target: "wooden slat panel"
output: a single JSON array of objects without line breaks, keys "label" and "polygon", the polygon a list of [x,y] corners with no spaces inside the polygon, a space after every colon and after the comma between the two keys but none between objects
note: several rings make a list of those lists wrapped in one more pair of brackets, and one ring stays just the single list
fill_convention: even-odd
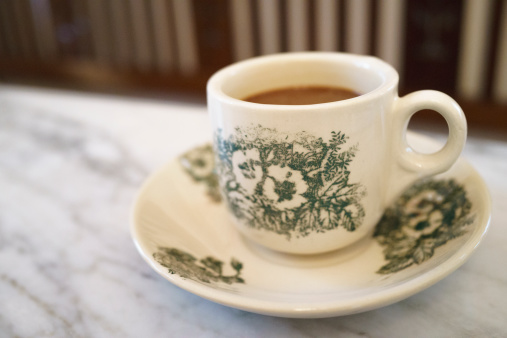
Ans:
[{"label": "wooden slat panel", "polygon": [[[379,31],[379,23],[378,23],[380,16],[380,5],[379,0],[368,0],[370,9],[369,14],[369,43],[368,50],[370,55],[378,56],[379,51],[377,47],[378,41]],[[405,0],[398,0],[403,1]]]},{"label": "wooden slat panel", "polygon": [[[493,75],[493,86],[492,90],[493,98],[499,102],[507,105],[507,1],[504,0],[502,4],[501,14],[500,19],[498,44],[495,67],[495,71]],[[505,112],[507,115],[507,107]]]},{"label": "wooden slat panel", "polygon": [[91,33],[95,59],[100,64],[107,64],[111,62],[113,56],[113,52],[111,46],[113,45],[112,40],[111,29],[109,23],[109,9],[106,2],[99,0],[88,0],[88,6],[90,18]]},{"label": "wooden slat panel", "polygon": [[162,73],[168,73],[173,70],[175,61],[172,46],[174,45],[173,36],[173,23],[171,22],[172,18],[170,15],[169,5],[167,0],[151,0],[151,15],[153,19],[154,46],[155,50],[155,62],[157,70]]},{"label": "wooden slat panel", "polygon": [[396,69],[400,72],[402,71],[402,62],[403,60],[402,53],[405,47],[404,44],[404,23],[405,13],[404,8],[405,4],[405,0],[384,0],[377,3],[378,9],[376,27],[377,34],[376,37],[376,55],[392,65]]},{"label": "wooden slat panel", "polygon": [[73,58],[79,54],[79,49],[77,35],[78,33],[74,24],[74,16],[72,2],[68,0],[50,0],[50,7],[51,14],[50,18],[51,22],[47,24],[52,26],[54,37],[58,52],[59,58]]},{"label": "wooden slat panel", "polygon": [[178,68],[181,73],[188,76],[195,74],[199,71],[199,57],[197,43],[195,18],[193,8],[193,4],[191,0],[173,0],[173,19],[175,23],[175,28],[178,56]]},{"label": "wooden slat panel", "polygon": [[287,24],[288,18],[288,2],[291,0],[279,0],[279,10],[278,21],[279,25],[276,29],[279,31],[280,39],[280,52],[288,52],[288,22]]},{"label": "wooden slat panel", "polygon": [[231,0],[229,2],[230,8],[231,30],[233,42],[234,59],[237,61],[249,58],[254,55],[254,38],[252,20],[253,17],[252,12],[252,7],[249,0]]},{"label": "wooden slat panel", "polygon": [[370,4],[368,0],[348,0],[345,7],[346,13],[346,27],[345,48],[347,52],[358,54],[369,54],[370,38],[369,34],[370,32],[369,26],[370,20]]},{"label": "wooden slat panel", "polygon": [[309,22],[307,14],[309,9],[309,5],[307,0],[292,0],[287,3],[287,43],[288,51],[304,51],[309,49]]},{"label": "wooden slat panel", "polygon": [[107,2],[111,14],[110,17],[110,22],[112,38],[112,58],[115,65],[121,68],[126,68],[131,66],[134,64],[135,52],[133,37],[133,27],[130,15],[130,2],[123,0],[110,0]]},{"label": "wooden slat panel", "polygon": [[334,51],[338,50],[339,28],[338,22],[339,18],[338,13],[339,8],[337,0],[318,0],[316,4],[315,20],[316,26],[316,49],[323,51]]},{"label": "wooden slat panel", "polygon": [[14,19],[16,24],[16,28],[18,32],[19,44],[20,49],[22,57],[29,58],[35,56],[35,41],[32,23],[31,20],[27,20],[30,15],[30,8],[29,4],[27,0],[18,0],[13,2]]},{"label": "wooden slat panel", "polygon": [[[0,57],[7,57],[6,44],[4,37],[5,32],[1,24],[0,25]],[[0,19],[1,17],[1,7],[0,9]]]},{"label": "wooden slat panel", "polygon": [[52,12],[50,0],[31,0],[31,11],[36,39],[38,53],[41,59],[47,61],[57,60],[58,55],[58,49]]},{"label": "wooden slat panel", "polygon": [[260,34],[260,54],[267,54],[276,53],[281,51],[280,16],[280,2],[277,0],[258,0],[259,27],[258,27]]},{"label": "wooden slat panel", "polygon": [[317,34],[316,31],[317,27],[316,20],[316,0],[307,0],[308,5],[307,6],[307,10],[305,14],[308,25],[307,30],[308,28],[307,40],[308,46],[308,50],[313,51],[317,51],[316,42],[316,38]]},{"label": "wooden slat panel", "polygon": [[146,0],[130,0],[130,11],[131,23],[134,45],[134,55],[135,64],[140,71],[149,71],[153,69],[154,54],[153,47],[152,35],[150,24],[151,19],[148,15],[148,10]]},{"label": "wooden slat panel", "polygon": [[423,1],[406,1],[406,22],[403,60],[404,68],[404,92],[422,89],[430,89],[439,90],[454,96],[456,86],[457,66],[459,46],[459,37],[461,25],[462,0],[448,0],[444,2],[437,0],[427,0]]},{"label": "wooden slat panel", "polygon": [[493,8],[491,0],[484,0],[480,1],[472,0],[465,0],[464,5],[464,10],[463,25],[461,31],[461,48],[459,56],[458,81],[457,87],[459,96],[471,99],[478,99],[484,97],[486,90],[486,68],[488,57],[488,35],[490,34],[492,13]]},{"label": "wooden slat panel", "polygon": [[196,32],[199,49],[199,64],[202,69],[214,71],[233,62],[231,36],[230,34],[229,5],[226,0],[208,0],[206,1],[194,0],[193,5],[194,9],[196,26],[197,28]]},{"label": "wooden slat panel", "polygon": [[93,55],[93,50],[91,38],[91,30],[89,16],[89,12],[87,4],[87,0],[72,0],[71,2],[73,22],[72,22],[75,35],[74,37],[75,41],[76,51],[75,57],[82,60],[85,59],[91,59]]},{"label": "wooden slat panel", "polygon": [[3,33],[3,45],[5,54],[12,57],[19,57],[21,54],[20,46],[17,42],[19,38],[18,37],[14,15],[14,10],[13,1],[9,0],[4,1],[0,7],[0,26]]},{"label": "wooden slat panel", "polygon": [[500,28],[501,24],[500,21],[502,13],[502,0],[492,0],[492,4],[493,8],[492,10],[491,27],[491,34],[488,35],[488,43],[489,49],[487,52],[488,57],[488,61],[486,61],[485,78],[485,97],[489,99],[493,96],[493,91],[494,79],[496,71],[497,63],[496,57],[498,56],[499,38]]}]

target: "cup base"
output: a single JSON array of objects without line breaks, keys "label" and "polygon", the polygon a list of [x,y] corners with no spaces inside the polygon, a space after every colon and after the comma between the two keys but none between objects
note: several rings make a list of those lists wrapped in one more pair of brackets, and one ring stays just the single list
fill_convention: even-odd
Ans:
[{"label": "cup base", "polygon": [[324,253],[310,254],[299,254],[287,253],[270,249],[255,242],[242,235],[241,238],[247,248],[257,256],[269,262],[282,265],[299,268],[315,268],[338,264],[349,260],[362,253],[374,242],[370,232],[368,234],[361,239],[345,247]]}]

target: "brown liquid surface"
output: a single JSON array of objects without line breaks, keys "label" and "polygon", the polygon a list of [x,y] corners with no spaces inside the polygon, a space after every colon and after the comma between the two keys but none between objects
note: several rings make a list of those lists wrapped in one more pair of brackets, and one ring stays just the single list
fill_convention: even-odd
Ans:
[{"label": "brown liquid surface", "polygon": [[243,99],[244,101],[264,104],[287,105],[304,105],[324,103],[332,102],[349,99],[359,96],[359,94],[345,88],[321,86],[304,86],[300,87],[290,87],[267,91],[253,95]]}]

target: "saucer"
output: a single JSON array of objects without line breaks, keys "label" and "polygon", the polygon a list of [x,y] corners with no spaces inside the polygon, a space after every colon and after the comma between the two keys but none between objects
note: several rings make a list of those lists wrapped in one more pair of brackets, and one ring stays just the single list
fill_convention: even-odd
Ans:
[{"label": "saucer", "polygon": [[[258,246],[243,238],[231,223],[217,188],[217,180],[213,173],[213,154],[211,144],[190,150],[155,173],[146,181],[135,201],[131,221],[131,233],[141,255],[154,270],[172,283],[190,292],[220,304],[252,312],[275,316],[307,318],[330,317],[362,312],[395,303],[427,288],[450,274],[465,262],[477,247],[488,229],[491,210],[490,197],[484,182],[472,167],[461,157],[449,172],[419,182],[411,187],[387,210],[372,234],[352,246],[330,253],[301,256],[278,253]],[[435,151],[440,145],[425,137],[410,132],[410,143],[421,152]]]}]

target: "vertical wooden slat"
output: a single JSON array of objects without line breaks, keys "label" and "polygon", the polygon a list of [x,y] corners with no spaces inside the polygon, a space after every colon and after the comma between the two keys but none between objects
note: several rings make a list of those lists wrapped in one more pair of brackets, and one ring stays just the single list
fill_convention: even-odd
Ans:
[{"label": "vertical wooden slat", "polygon": [[103,64],[106,64],[110,62],[112,57],[112,47],[111,49],[112,41],[111,32],[109,22],[110,21],[107,3],[100,0],[88,0],[88,6],[89,10],[92,39],[92,44],[94,49],[94,53],[96,61]]},{"label": "vertical wooden slat", "polygon": [[0,7],[0,22],[1,28],[3,32],[4,41],[4,45],[5,51],[7,56],[15,57],[20,56],[21,53],[18,42],[18,33],[14,17],[13,1],[4,1]]},{"label": "vertical wooden slat", "polygon": [[[5,32],[1,24],[0,25],[0,57],[6,57],[7,55],[5,37],[4,39]],[[1,7],[0,9],[0,21],[2,16],[1,13]]]},{"label": "vertical wooden slat", "polygon": [[486,62],[485,79],[486,77],[485,84],[486,85],[485,92],[486,98],[491,98],[492,96],[493,85],[494,75],[496,71],[495,67],[497,63],[496,57],[498,56],[498,46],[500,26],[500,22],[502,11],[502,0],[492,0],[492,7],[491,29],[490,33],[487,38],[489,39],[487,45],[489,46],[489,50],[487,51],[488,59]]},{"label": "vertical wooden slat", "polygon": [[38,53],[41,59],[46,60],[51,60],[57,58],[57,44],[54,24],[50,2],[49,0],[31,0],[31,12],[33,20]]},{"label": "vertical wooden slat", "polygon": [[317,50],[316,45],[316,10],[316,0],[307,0],[308,2],[308,9],[305,14],[306,15],[306,19],[308,23],[308,29],[307,40],[308,48],[306,49],[313,51]]},{"label": "vertical wooden slat", "polygon": [[370,8],[368,0],[348,0],[346,4],[346,36],[345,47],[348,52],[358,54],[368,54],[369,50],[370,32],[369,27]]},{"label": "vertical wooden slat", "polygon": [[451,95],[455,93],[460,38],[462,4],[462,0],[448,0],[444,2],[439,0],[426,0],[424,1],[407,1],[404,6],[406,21],[404,27],[405,33],[403,58],[404,72],[404,92],[422,89],[435,89]]},{"label": "vertical wooden slat", "polygon": [[[174,19],[175,13],[174,0],[167,0],[168,10],[168,16],[170,27],[169,33],[170,33],[171,52],[173,61],[173,71],[177,72],[180,67],[178,42],[176,22],[175,17]],[[197,49],[196,52],[197,54]]]},{"label": "vertical wooden slat", "polygon": [[229,5],[226,0],[210,0],[204,1],[198,0],[194,0],[193,4],[196,26],[196,33],[199,51],[199,64],[206,73],[215,71],[229,64],[233,61],[232,44],[230,32]]},{"label": "vertical wooden slat", "polygon": [[177,45],[179,69],[182,74],[191,75],[195,73],[199,70],[199,62],[197,46],[197,39],[195,25],[195,20],[193,14],[193,8],[192,1],[188,0],[174,0],[173,3],[174,14],[173,18],[175,22],[176,37]]},{"label": "vertical wooden slat", "polygon": [[308,0],[292,0],[287,2],[287,6],[288,46],[288,51],[301,51],[308,50],[309,46],[309,25],[307,13],[308,11]]},{"label": "vertical wooden slat", "polygon": [[130,6],[129,2],[122,0],[109,0],[107,4],[110,6],[110,23],[112,39],[112,43],[111,47],[113,51],[113,57],[115,65],[124,68],[131,66],[135,57],[134,46],[132,39],[132,35],[133,26],[130,19]]},{"label": "vertical wooden slat", "polygon": [[341,51],[345,51],[346,29],[346,7],[345,0],[339,0],[337,8],[338,28],[338,34],[337,38],[338,50]]},{"label": "vertical wooden slat", "polygon": [[155,47],[155,61],[157,70],[163,73],[169,73],[173,68],[174,64],[174,60],[172,48],[172,26],[169,8],[167,0],[151,0],[151,10],[153,21],[154,47]]},{"label": "vertical wooden slat", "polygon": [[276,53],[281,51],[280,24],[280,3],[276,0],[258,0],[259,16],[260,47],[261,54],[267,54]]},{"label": "vertical wooden slat", "polygon": [[89,13],[87,4],[87,0],[72,0],[71,3],[71,7],[73,19],[73,24],[76,34],[76,58],[84,60],[89,60],[92,56],[91,30],[89,17]]},{"label": "vertical wooden slat", "polygon": [[251,6],[249,0],[229,0],[231,18],[232,34],[234,54],[234,59],[237,61],[249,58],[254,55],[254,36],[252,26],[252,15]]},{"label": "vertical wooden slat", "polygon": [[[369,14],[369,37],[370,37],[368,49],[369,49],[369,54],[373,55],[377,55],[377,33],[378,19],[379,7],[378,0],[368,0],[370,9]],[[405,1],[401,0],[399,1]]]},{"label": "vertical wooden slat", "polygon": [[464,18],[461,33],[461,48],[459,56],[458,81],[458,94],[462,97],[469,99],[478,99],[484,96],[486,88],[486,65],[488,46],[488,41],[487,37],[490,33],[492,12],[492,0],[486,0],[478,1],[474,0],[465,0],[464,5]]},{"label": "vertical wooden slat", "polygon": [[258,1],[256,0],[249,0],[250,4],[250,11],[252,20],[251,25],[252,34],[253,38],[253,51],[254,55],[260,55],[261,53],[260,40],[259,21],[260,23],[259,8]]},{"label": "vertical wooden slat", "polygon": [[149,23],[151,19],[148,14],[147,5],[144,0],[130,0],[130,12],[134,46],[135,63],[138,69],[142,71],[149,71],[153,66],[153,45],[152,36]]},{"label": "vertical wooden slat", "polygon": [[78,53],[77,37],[78,33],[74,21],[72,5],[71,1],[51,0],[51,5],[52,23],[54,28],[55,40],[58,48],[59,58],[74,58]]},{"label": "vertical wooden slat", "polygon": [[29,19],[29,3],[25,0],[18,0],[13,2],[14,6],[13,8],[14,12],[14,20],[15,20],[18,33],[19,42],[19,46],[21,51],[21,55],[26,58],[33,57],[35,53],[35,40],[33,34],[33,28]]},{"label": "vertical wooden slat", "polygon": [[401,73],[402,68],[402,53],[404,49],[404,17],[405,12],[404,10],[405,0],[383,0],[378,3],[377,23],[375,28],[377,32],[376,55],[389,63]]},{"label": "vertical wooden slat", "polygon": [[338,12],[339,7],[337,0],[318,0],[316,4],[315,18],[316,28],[316,49],[323,51],[333,51],[338,50],[339,37]]},{"label": "vertical wooden slat", "polygon": [[498,45],[497,50],[495,69],[493,80],[493,84],[492,93],[493,98],[500,103],[507,104],[507,1],[504,0],[502,5],[500,21]]},{"label": "vertical wooden slat", "polygon": [[278,26],[280,37],[280,45],[279,47],[281,52],[288,52],[288,23],[287,25],[288,17],[288,2],[291,0],[279,0],[278,21]]}]

